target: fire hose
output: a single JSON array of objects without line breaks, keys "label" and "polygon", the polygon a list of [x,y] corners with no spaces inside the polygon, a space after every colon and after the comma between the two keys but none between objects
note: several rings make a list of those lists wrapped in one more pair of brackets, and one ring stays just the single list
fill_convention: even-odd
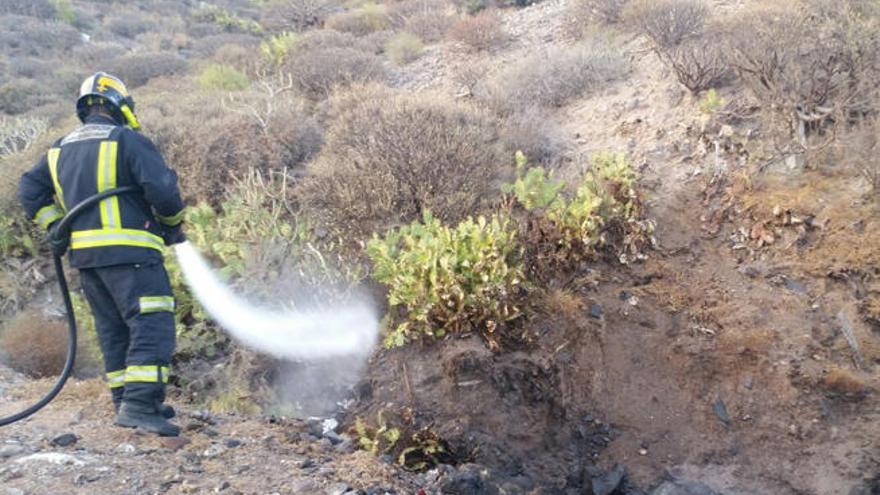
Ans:
[{"label": "fire hose", "polygon": [[[6,417],[0,418],[0,427],[19,421],[32,415],[44,407],[55,398],[64,386],[72,371],[75,362],[77,342],[77,329],[73,305],[65,275],[61,256],[53,254],[54,267],[64,303],[68,326],[68,347],[65,363],[60,375],[51,390],[38,401],[29,407],[19,412]],[[55,228],[50,232],[50,236],[54,236],[53,241],[61,240],[63,236],[69,236],[71,225],[74,219],[97,203],[111,196],[137,191],[137,186],[125,186],[104,191],[86,199],[68,211]]]}]

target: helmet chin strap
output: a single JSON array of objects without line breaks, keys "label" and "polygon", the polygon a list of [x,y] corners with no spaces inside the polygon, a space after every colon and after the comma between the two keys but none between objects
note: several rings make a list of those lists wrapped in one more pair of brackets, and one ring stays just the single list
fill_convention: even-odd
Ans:
[{"label": "helmet chin strap", "polygon": [[140,130],[140,123],[134,113],[128,105],[123,105],[119,108],[121,112],[125,118],[128,126],[135,130]]}]

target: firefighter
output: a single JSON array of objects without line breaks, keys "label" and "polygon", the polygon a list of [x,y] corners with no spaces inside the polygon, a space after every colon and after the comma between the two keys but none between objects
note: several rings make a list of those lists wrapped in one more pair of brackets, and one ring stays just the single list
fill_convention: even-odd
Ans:
[{"label": "firefighter", "polygon": [[69,249],[69,264],[79,270],[82,289],[93,313],[108,383],[117,413],[115,424],[123,427],[138,428],[163,436],[178,436],[179,427],[169,422],[175,411],[164,402],[171,358],[175,344],[174,298],[163,262],[163,247],[183,242],[182,219],[184,206],[180,196],[175,172],[168,167],[152,142],[137,131],[139,124],[134,112],[134,102],[123,82],[117,77],[99,71],[84,81],[76,104],[77,114],[83,125],[55,143],[35,166],[21,177],[18,196],[26,212],[37,224],[51,232],[65,212],[89,197],[112,188],[134,185],[137,192],[111,196],[74,219],[69,237],[51,244],[54,254],[63,255]]}]

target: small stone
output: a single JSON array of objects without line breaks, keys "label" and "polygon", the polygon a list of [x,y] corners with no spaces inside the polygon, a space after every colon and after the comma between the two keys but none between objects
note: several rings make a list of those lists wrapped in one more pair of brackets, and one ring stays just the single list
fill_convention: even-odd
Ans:
[{"label": "small stone", "polygon": [[299,468],[302,469],[307,469],[313,467],[315,464],[314,460],[310,458],[305,459],[299,463]]},{"label": "small stone", "polygon": [[293,482],[288,486],[286,491],[290,493],[309,493],[317,491],[318,487],[317,483],[310,479],[304,479],[302,480],[298,480]]},{"label": "small stone", "polygon": [[4,459],[21,455],[27,452],[27,449],[23,446],[19,444],[8,444],[0,447],[0,459]]},{"label": "small stone", "polygon": [[115,450],[117,453],[130,454],[134,454],[137,450],[135,446],[131,444],[124,443],[118,445]]},{"label": "small stone", "polygon": [[70,446],[76,444],[78,440],[78,438],[75,434],[71,433],[65,433],[54,438],[50,442],[53,446],[64,447]]},{"label": "small stone", "polygon": [[226,449],[223,445],[219,444],[213,444],[203,451],[202,456],[206,458],[211,458],[216,457],[224,453]]},{"label": "small stone", "polygon": [[180,437],[161,437],[159,442],[163,447],[172,451],[177,451],[190,443],[190,440],[185,437],[178,436]]},{"label": "small stone", "polygon": [[332,445],[337,445],[339,444],[343,441],[342,437],[333,431],[328,431],[325,435],[324,437],[331,442]]},{"label": "small stone", "polygon": [[712,406],[713,410],[718,418],[726,425],[729,425],[731,421],[729,414],[728,414],[726,406],[723,400],[719,396]]},{"label": "small stone", "polygon": [[219,434],[215,429],[209,428],[204,428],[202,432],[204,434],[209,437],[213,438],[218,436]]},{"label": "small stone", "polygon": [[227,481],[223,481],[219,486],[215,488],[215,492],[218,493],[223,491],[226,490],[231,487],[231,484]]},{"label": "small stone", "polygon": [[648,454],[648,450],[644,448],[640,448],[638,451],[638,454],[642,456],[646,456]]},{"label": "small stone", "polygon": [[225,444],[227,448],[234,448],[238,447],[242,445],[242,443],[239,439],[230,438],[225,441]]},{"label": "small stone", "polygon": [[602,306],[596,303],[592,304],[591,303],[590,312],[590,316],[596,319],[600,319],[602,317],[603,311]]},{"label": "small stone", "polygon": [[331,486],[327,493],[330,495],[342,495],[351,492],[352,490],[350,486],[344,483],[338,483],[332,486]]}]

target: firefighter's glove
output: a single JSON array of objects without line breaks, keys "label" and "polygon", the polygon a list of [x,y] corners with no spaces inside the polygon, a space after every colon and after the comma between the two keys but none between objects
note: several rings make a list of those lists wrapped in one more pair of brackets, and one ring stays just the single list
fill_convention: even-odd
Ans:
[{"label": "firefighter's glove", "polygon": [[182,228],[183,224],[181,223],[175,226],[166,226],[162,237],[166,246],[171,246],[177,244],[182,243],[186,241],[186,237],[184,233]]},{"label": "firefighter's glove", "polygon": [[58,229],[60,221],[57,221],[50,225],[48,230],[47,241],[54,256],[61,258],[68,250],[70,242],[70,236],[69,231],[65,232]]}]

